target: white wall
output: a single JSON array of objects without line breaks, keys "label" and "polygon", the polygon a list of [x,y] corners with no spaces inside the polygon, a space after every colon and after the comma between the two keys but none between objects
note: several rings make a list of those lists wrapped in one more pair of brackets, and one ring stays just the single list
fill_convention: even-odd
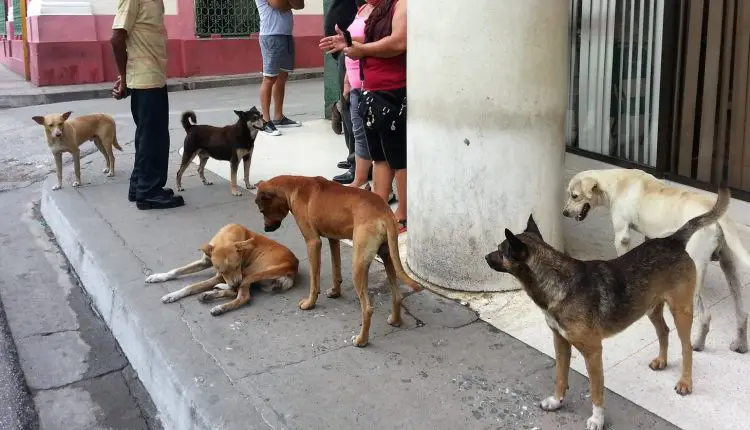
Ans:
[{"label": "white wall", "polygon": [[322,15],[324,12],[323,4],[323,0],[305,0],[305,8],[299,11],[294,11],[295,14],[300,15]]},{"label": "white wall", "polygon": [[[115,15],[117,4],[117,0],[89,0],[94,15]],[[164,0],[165,12],[168,15],[177,15],[177,0]]]}]

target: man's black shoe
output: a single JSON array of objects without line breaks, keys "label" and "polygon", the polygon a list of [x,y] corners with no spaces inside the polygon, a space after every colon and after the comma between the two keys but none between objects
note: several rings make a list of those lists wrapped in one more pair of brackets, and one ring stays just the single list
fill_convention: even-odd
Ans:
[{"label": "man's black shoe", "polygon": [[354,174],[351,170],[339,175],[338,175],[333,178],[333,181],[337,182],[341,184],[345,185],[349,184],[353,182],[355,176]]},{"label": "man's black shoe", "polygon": [[[163,194],[169,197],[175,196],[174,195],[174,191],[170,188],[163,188]],[[135,193],[129,193],[128,196],[128,201],[131,202],[135,202],[136,200]]]},{"label": "man's black shoe", "polygon": [[155,197],[143,199],[136,202],[137,208],[141,210],[160,209],[169,209],[184,206],[184,200],[182,196],[167,196],[163,194]]},{"label": "man's black shoe", "polygon": [[352,167],[350,162],[345,160],[346,161],[342,161],[338,162],[337,167],[341,169],[349,169]]}]

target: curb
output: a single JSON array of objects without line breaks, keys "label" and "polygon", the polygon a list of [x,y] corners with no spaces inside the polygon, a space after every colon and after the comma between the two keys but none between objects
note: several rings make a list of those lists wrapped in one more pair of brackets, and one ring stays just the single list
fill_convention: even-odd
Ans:
[{"label": "curb", "polygon": [[0,404],[4,405],[0,414],[0,427],[7,428],[29,429],[38,428],[38,416],[21,367],[15,343],[13,339],[2,302],[0,302],[0,351],[3,351],[3,358],[0,362],[0,388]]},{"label": "curb", "polygon": [[[49,87],[36,88],[15,94],[5,95],[0,95],[0,109],[14,108],[73,101],[107,98],[111,98],[112,84],[110,83],[88,85],[74,86],[72,90],[65,90],[72,87],[71,86]],[[253,73],[251,74],[169,79],[167,85],[168,92],[175,92],[258,84],[263,80],[262,73]],[[300,69],[290,74],[288,80],[291,81],[323,78],[324,73],[322,68]]]},{"label": "curb", "polygon": [[[143,310],[144,300],[139,290],[143,284],[143,264],[135,255],[113,256],[106,252],[114,246],[122,245],[122,241],[96,213],[80,213],[73,217],[67,217],[85,202],[78,192],[52,192],[49,177],[42,188],[41,213],[63,252],[78,276],[95,309],[107,324],[152,399],[164,428],[184,430],[230,428],[238,423],[247,423],[242,427],[249,430],[276,428],[285,428],[274,424],[268,411],[254,399],[240,393],[229,378],[218,367],[214,357],[200,343],[196,342],[190,326],[176,331],[169,331],[158,324],[160,314],[174,312],[176,318],[183,318],[181,308],[163,309],[159,301],[154,301],[154,308]],[[190,370],[190,366],[200,369],[200,375]]]}]

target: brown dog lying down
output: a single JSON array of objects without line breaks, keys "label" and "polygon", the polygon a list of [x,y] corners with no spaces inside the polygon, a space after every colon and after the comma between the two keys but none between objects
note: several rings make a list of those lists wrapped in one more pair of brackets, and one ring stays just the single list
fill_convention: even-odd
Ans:
[{"label": "brown dog lying down", "polygon": [[662,314],[665,302],[672,312],[682,349],[682,374],[674,388],[679,395],[686,395],[692,393],[692,348],[690,339],[693,314],[693,297],[696,284],[696,267],[685,247],[695,232],[714,223],[726,212],[730,199],[729,189],[722,187],[716,202],[711,210],[690,220],[668,237],[651,239],[615,259],[607,261],[579,261],[557,251],[544,241],[534,220],[530,217],[525,231],[517,236],[505,229],[506,240],[498,246],[498,250],[486,255],[486,260],[491,269],[513,275],[522,285],[527,294],[544,313],[548,325],[553,333],[556,358],[556,382],[554,395],[541,402],[543,410],[552,411],[560,408],[567,389],[572,345],[583,354],[590,382],[593,414],[587,421],[587,430],[602,430],[604,423],[602,340],[621,332],[646,314],[655,327],[659,343],[659,355],[648,366],[653,370],[663,370],[667,364],[668,327]]},{"label": "brown dog lying down", "polygon": [[61,114],[50,114],[43,116],[35,116],[31,118],[36,122],[44,127],[48,146],[54,156],[57,176],[57,184],[52,190],[59,190],[62,186],[62,153],[67,152],[73,156],[75,180],[72,186],[76,187],[81,184],[80,169],[80,145],[89,140],[93,141],[97,148],[102,154],[107,165],[102,171],[109,177],[115,176],[115,159],[112,147],[122,151],[121,147],[117,142],[115,121],[111,116],[103,114],[84,115],[70,119],[71,111]]},{"label": "brown dog lying down", "polygon": [[398,231],[395,218],[389,206],[376,194],[357,188],[344,186],[321,177],[308,177],[283,175],[258,183],[258,192],[255,201],[264,217],[265,231],[276,231],[290,211],[293,215],[306,241],[310,266],[310,289],[308,297],[300,301],[299,306],[301,310],[309,310],[315,306],[319,292],[322,237],[328,238],[333,266],[333,286],[327,293],[328,298],[340,297],[342,280],[340,254],[340,239],[353,239],[353,271],[354,285],[361,303],[362,323],[360,333],[351,339],[357,347],[366,347],[369,337],[369,331],[373,310],[368,292],[368,270],[377,253],[383,260],[392,294],[392,313],[388,319],[389,324],[396,327],[401,325],[401,302],[403,297],[398,284],[399,279],[415,291],[422,290],[420,286],[404,272],[400,259],[397,239]]},{"label": "brown dog lying down", "polygon": [[223,297],[232,298],[232,301],[213,307],[210,312],[216,316],[238,308],[250,301],[250,285],[258,281],[266,292],[277,292],[286,291],[294,285],[299,263],[292,251],[279,243],[237,224],[228,224],[220,229],[218,233],[206,244],[200,248],[204,256],[196,261],[165,273],[155,273],[146,278],[146,283],[159,283],[185,275],[198,272],[213,267],[217,273],[211,278],[185,287],[162,297],[162,302],[171,303],[188,296],[203,292],[199,299],[205,303]]}]

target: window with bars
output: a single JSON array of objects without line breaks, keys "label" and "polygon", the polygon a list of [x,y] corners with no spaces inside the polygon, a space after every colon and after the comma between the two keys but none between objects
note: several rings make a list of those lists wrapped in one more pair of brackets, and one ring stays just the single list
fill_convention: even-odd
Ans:
[{"label": "window with bars", "polygon": [[248,36],[259,31],[260,23],[258,11],[254,0],[195,0],[196,36],[201,37],[208,37],[216,35],[228,37],[235,37]]},{"label": "window with bars", "polygon": [[0,19],[0,36],[6,35],[6,24],[8,16],[7,15],[7,11],[6,7],[5,2],[4,0],[0,0],[0,14],[2,17],[2,19]]},{"label": "window with bars", "polygon": [[16,36],[20,36],[22,33],[22,28],[21,5],[21,0],[13,0],[13,20],[14,32]]}]

